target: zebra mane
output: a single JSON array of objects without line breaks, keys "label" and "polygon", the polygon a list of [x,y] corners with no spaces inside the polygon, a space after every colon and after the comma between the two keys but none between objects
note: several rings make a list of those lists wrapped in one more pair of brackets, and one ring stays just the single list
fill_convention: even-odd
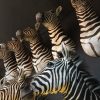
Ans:
[{"label": "zebra mane", "polygon": [[62,54],[65,59],[71,59],[71,55],[72,57],[71,52],[67,47],[64,42],[61,43],[62,49]]}]

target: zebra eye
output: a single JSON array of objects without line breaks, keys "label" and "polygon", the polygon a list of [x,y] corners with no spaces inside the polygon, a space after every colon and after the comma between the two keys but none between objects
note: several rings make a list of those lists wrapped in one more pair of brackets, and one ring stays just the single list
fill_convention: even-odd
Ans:
[{"label": "zebra eye", "polygon": [[61,52],[57,52],[57,54],[58,58],[62,58],[63,56]]},{"label": "zebra eye", "polygon": [[47,66],[51,67],[55,64],[51,61],[49,62],[48,62]]},{"label": "zebra eye", "polygon": [[4,84],[7,86],[11,85],[10,84],[8,81]]}]

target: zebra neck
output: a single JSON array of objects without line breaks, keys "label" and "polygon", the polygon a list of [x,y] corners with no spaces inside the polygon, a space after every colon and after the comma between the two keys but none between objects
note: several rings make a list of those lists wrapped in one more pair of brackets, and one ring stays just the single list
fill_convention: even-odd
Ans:
[{"label": "zebra neck", "polygon": [[18,63],[22,61],[24,58],[24,56],[28,55],[27,54],[24,48],[19,48],[21,49],[15,52],[16,59]]},{"label": "zebra neck", "polygon": [[35,72],[40,72],[46,65],[48,61],[52,59],[52,55],[50,50],[44,46],[42,42],[37,38],[34,43],[34,39],[32,42],[31,40],[30,46],[32,54],[33,58],[32,56],[32,60],[35,70],[37,71]]},{"label": "zebra neck", "polygon": [[[52,44],[59,44],[59,42],[61,42],[66,36],[64,34],[61,24],[59,23],[57,25],[49,25],[51,26],[50,28],[48,28],[48,32],[49,32],[49,34]],[[59,37],[62,37],[60,38],[61,40],[59,40]],[[51,27],[53,27],[51,28]]]},{"label": "zebra neck", "polygon": [[17,67],[16,59],[14,55],[14,53],[13,55],[10,51],[9,53],[3,60],[6,71],[8,71],[13,67],[14,69],[14,66],[17,70],[16,65]]},{"label": "zebra neck", "polygon": [[[33,54],[33,56],[37,54],[36,51],[38,46],[39,49],[39,46],[42,51],[43,45],[37,37],[36,39],[30,42],[30,47]],[[41,53],[42,53],[42,52],[41,51]],[[34,55],[34,53],[35,53],[35,54]]]},{"label": "zebra neck", "polygon": [[40,41],[38,37],[39,36],[36,37],[30,41],[28,42],[32,45],[35,45],[36,43],[40,43]]},{"label": "zebra neck", "polygon": [[[99,25],[100,27],[100,19],[97,15],[95,11],[90,7],[88,9],[83,12],[78,13],[77,11],[77,16],[79,23],[81,34],[80,36],[81,38],[86,36],[87,34],[87,37],[92,37],[92,36],[94,33],[95,32],[97,34],[99,32],[100,28]],[[97,29],[99,31],[96,32]],[[94,32],[91,32],[92,31],[94,30]]]}]

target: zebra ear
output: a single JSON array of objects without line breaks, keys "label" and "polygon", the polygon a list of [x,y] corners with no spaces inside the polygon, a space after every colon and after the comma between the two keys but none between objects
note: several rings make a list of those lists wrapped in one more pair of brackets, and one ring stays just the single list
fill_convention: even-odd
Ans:
[{"label": "zebra ear", "polygon": [[22,36],[22,31],[21,30],[17,30],[16,32],[16,36],[19,41],[22,42],[23,41]]},{"label": "zebra ear", "polygon": [[13,41],[17,40],[13,37],[11,37],[11,40]]},{"label": "zebra ear", "polygon": [[68,58],[69,58],[70,54],[69,56],[69,51],[66,46],[64,42],[61,43],[62,49],[62,53],[63,57]]},{"label": "zebra ear", "polygon": [[21,30],[17,30],[16,32],[16,36],[21,36],[22,35],[21,32],[22,34]]},{"label": "zebra ear", "polygon": [[0,46],[1,50],[2,49],[6,48],[6,44],[5,43],[1,43]]},{"label": "zebra ear", "polygon": [[56,15],[59,16],[59,14],[60,14],[62,10],[62,6],[58,6],[56,9]]},{"label": "zebra ear", "polygon": [[38,31],[40,26],[40,23],[35,23],[35,27],[36,31]]}]

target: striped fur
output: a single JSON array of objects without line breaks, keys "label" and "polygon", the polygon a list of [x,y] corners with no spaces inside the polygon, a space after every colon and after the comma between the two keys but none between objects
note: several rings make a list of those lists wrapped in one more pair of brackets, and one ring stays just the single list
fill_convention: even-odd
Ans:
[{"label": "striped fur", "polygon": [[42,70],[43,70],[43,69],[51,59],[52,61],[53,59],[52,55],[51,50],[50,50],[43,45],[42,41],[40,41],[39,37],[35,29],[33,29],[29,27],[25,29],[24,28],[23,33],[24,39],[29,42],[32,54],[33,58],[32,60],[33,62],[34,67],[36,72],[38,72]]},{"label": "striped fur", "polygon": [[61,43],[61,42],[65,42],[66,43],[66,47],[70,50],[75,51],[75,46],[73,42],[68,36],[64,34],[63,29],[61,25],[60,20],[58,18],[59,13],[62,11],[62,7],[60,5],[56,10],[56,12],[52,11],[52,10],[41,13],[40,12],[36,14],[36,18],[37,24],[36,22],[36,27],[39,27],[40,23],[41,23],[48,29],[49,35],[52,45],[52,52],[54,59],[59,58],[59,54],[61,54],[61,45],[60,47]]},{"label": "striped fur", "polygon": [[[9,50],[13,51],[15,54],[16,60],[18,64],[19,69],[23,69],[24,73],[25,77],[24,75],[25,78],[29,78],[34,74],[33,71],[32,58],[30,54],[27,49],[25,49],[24,45],[18,40],[13,38],[13,40],[9,41],[8,41],[7,45]],[[19,81],[21,80],[20,78]]]},{"label": "striped fur", "polygon": [[2,81],[0,82],[5,81],[3,82],[5,85],[6,82],[10,82],[10,80],[12,80],[16,78],[17,78],[18,75],[17,64],[15,57],[13,52],[9,51],[6,46],[7,45],[3,43],[2,45],[1,43],[0,54],[0,59],[2,59],[4,64],[5,70],[5,76],[1,79]]},{"label": "striped fur", "polygon": [[20,89],[20,85],[15,81],[11,82],[9,86],[5,86],[1,89],[0,90],[0,100],[22,100],[21,97]]},{"label": "striped fur", "polygon": [[[11,80],[9,84],[8,81],[6,84],[1,87],[3,88],[0,88],[0,100],[24,100],[22,96],[22,91],[21,90],[25,87],[23,87],[25,84],[25,78],[23,77],[24,75],[23,69],[21,69],[19,74],[15,80]],[[18,79],[20,78],[20,77],[23,78],[21,82],[20,83]],[[24,94],[26,94],[25,92]],[[27,100],[28,100],[28,99],[27,98]]]},{"label": "striped fur", "polygon": [[64,43],[62,46],[63,47],[62,52],[62,53],[64,57],[61,59],[57,59],[49,62],[46,68],[39,74],[35,75],[31,83],[31,86],[33,90],[34,95],[47,95],[48,93],[52,94],[61,93],[64,95],[64,99],[67,100],[100,100],[100,83],[96,80],[86,71],[79,67],[82,65],[82,62],[77,55],[72,56],[68,50],[66,48]]},{"label": "striped fur", "polygon": [[100,57],[100,19],[93,8],[93,0],[71,0],[72,5],[76,12],[77,19],[79,23],[80,29],[80,39],[81,45],[85,53],[90,56],[95,57]]},{"label": "striped fur", "polygon": [[[29,42],[27,43],[29,43],[33,58],[32,59],[35,71],[38,73],[40,73],[42,71],[49,61],[53,60],[53,56],[52,55],[51,50],[50,50],[46,47],[45,47],[40,39],[40,38],[37,33],[36,30],[30,27],[28,27],[24,29],[22,33],[21,30],[18,30],[16,33],[17,38],[21,41],[23,41],[23,39],[27,41]],[[46,100],[47,96],[42,97],[44,96],[40,96],[38,97],[33,98],[35,99],[42,100]]]}]

